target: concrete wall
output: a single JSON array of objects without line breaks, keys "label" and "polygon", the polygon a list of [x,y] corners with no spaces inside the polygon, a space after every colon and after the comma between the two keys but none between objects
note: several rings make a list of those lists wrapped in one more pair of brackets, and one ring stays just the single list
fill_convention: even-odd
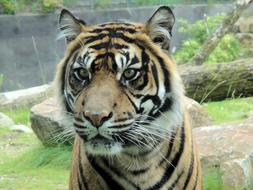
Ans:
[{"label": "concrete wall", "polygon": [[[1,91],[6,91],[30,87],[47,83],[53,80],[56,65],[64,54],[65,44],[63,40],[59,41],[56,41],[57,32],[57,24],[58,14],[49,14],[47,15],[26,15],[4,16],[0,16],[0,73],[4,74],[4,82]],[[131,8],[103,11],[79,11],[75,13],[78,17],[84,19],[86,22],[91,24],[104,22],[117,19],[127,19],[132,21],[141,22],[146,21],[152,14],[157,7],[147,7],[145,8]],[[212,15],[222,12],[228,11],[231,7],[230,5],[221,5],[207,6],[197,5],[191,6],[177,6],[173,7],[176,18],[184,18],[193,21],[203,18],[203,14]],[[183,36],[177,32],[178,24],[176,24],[174,30],[173,42],[172,43],[174,47],[180,46]]]}]

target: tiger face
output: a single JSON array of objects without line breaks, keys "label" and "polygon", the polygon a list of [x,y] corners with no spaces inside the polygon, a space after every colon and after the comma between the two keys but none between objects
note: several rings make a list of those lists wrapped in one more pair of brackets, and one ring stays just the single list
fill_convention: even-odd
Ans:
[{"label": "tiger face", "polygon": [[144,24],[117,21],[103,24],[89,26],[66,10],[62,11],[59,22],[61,30],[61,37],[66,37],[68,43],[68,47],[64,58],[60,64],[58,70],[58,81],[59,91],[62,97],[65,108],[73,117],[73,125],[76,132],[82,139],[87,153],[93,155],[102,155],[137,154],[144,153],[153,149],[172,135],[174,129],[182,122],[182,110],[181,99],[183,95],[183,91],[180,79],[175,70],[175,66],[167,55],[172,27],[174,23],[174,16],[171,10],[167,7],[160,7],[150,19]]}]

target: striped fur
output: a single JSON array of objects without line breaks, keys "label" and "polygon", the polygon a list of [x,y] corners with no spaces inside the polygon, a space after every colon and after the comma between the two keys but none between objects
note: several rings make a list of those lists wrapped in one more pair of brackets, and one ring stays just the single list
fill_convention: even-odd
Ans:
[{"label": "striped fur", "polygon": [[[167,53],[171,31],[174,21],[174,15],[168,7],[160,7],[150,19],[144,24],[117,21],[98,25],[89,26],[75,17],[68,10],[63,10],[60,17],[60,27],[62,31],[59,37],[65,37],[68,43],[68,47],[64,57],[58,66],[55,82],[62,105],[63,112],[73,119],[73,129],[76,133],[73,149],[72,167],[69,186],[69,190],[121,190],[158,190],[162,189],[187,190],[201,190],[201,172],[198,154],[192,139],[188,116],[184,107],[184,93],[181,80],[173,63]],[[93,119],[88,118],[86,113],[95,113]],[[96,119],[103,115],[103,120]]]}]

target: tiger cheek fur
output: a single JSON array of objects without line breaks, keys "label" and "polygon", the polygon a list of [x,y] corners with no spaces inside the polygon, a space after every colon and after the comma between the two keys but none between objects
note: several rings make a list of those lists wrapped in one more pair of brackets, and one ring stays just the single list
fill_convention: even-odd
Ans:
[{"label": "tiger cheek fur", "polygon": [[75,132],[75,141],[73,146],[72,165],[69,186],[69,190],[161,190],[165,189],[176,190],[202,190],[200,163],[197,150],[192,138],[190,124],[184,104],[184,92],[181,80],[177,72],[176,67],[168,55],[171,33],[175,20],[173,13],[169,7],[161,6],[145,24],[118,21],[89,26],[83,21],[75,17],[68,10],[62,10],[59,21],[61,32],[59,37],[65,37],[68,44],[67,50],[63,59],[58,65],[55,82],[62,105],[63,114],[67,114],[73,123],[72,127]]}]

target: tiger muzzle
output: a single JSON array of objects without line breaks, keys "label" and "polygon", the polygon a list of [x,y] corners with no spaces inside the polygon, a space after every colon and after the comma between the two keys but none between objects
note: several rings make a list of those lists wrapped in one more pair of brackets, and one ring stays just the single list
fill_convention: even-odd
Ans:
[{"label": "tiger muzzle", "polygon": [[113,113],[108,111],[95,111],[85,110],[83,114],[84,118],[88,120],[91,124],[97,128],[99,128],[104,122],[109,120],[113,115]]}]

